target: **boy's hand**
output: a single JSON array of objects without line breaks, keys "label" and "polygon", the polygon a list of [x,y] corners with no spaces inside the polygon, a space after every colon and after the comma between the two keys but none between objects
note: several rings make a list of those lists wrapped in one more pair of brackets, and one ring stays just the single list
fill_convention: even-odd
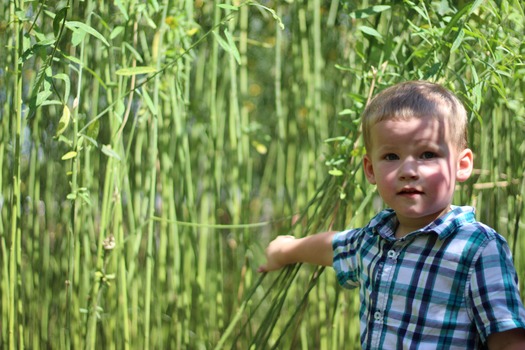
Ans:
[{"label": "boy's hand", "polygon": [[287,235],[285,236],[279,236],[272,241],[268,246],[265,251],[267,262],[259,267],[257,271],[261,273],[266,272],[277,270],[289,264],[286,258],[287,250],[295,241],[295,237]]}]

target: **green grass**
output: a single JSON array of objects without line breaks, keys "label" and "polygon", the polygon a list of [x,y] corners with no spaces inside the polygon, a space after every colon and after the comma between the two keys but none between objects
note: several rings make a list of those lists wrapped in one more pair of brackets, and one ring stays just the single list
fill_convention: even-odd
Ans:
[{"label": "green grass", "polygon": [[524,7],[520,1],[400,3],[376,6],[336,0],[254,3],[200,1],[38,2],[11,1],[0,5],[0,37],[9,47],[0,53],[0,275],[0,348],[137,348],[212,349],[281,348],[324,349],[359,348],[358,294],[338,288],[333,272],[302,265],[264,276],[256,273],[265,245],[278,234],[306,235],[329,228],[340,229],[364,224],[381,205],[362,174],[359,117],[369,97],[386,86],[407,79],[428,79],[442,83],[463,98],[470,116],[469,142],[475,153],[475,176],[457,190],[456,203],[476,206],[479,219],[499,230],[510,243],[519,276],[525,276],[524,199],[525,108]]}]

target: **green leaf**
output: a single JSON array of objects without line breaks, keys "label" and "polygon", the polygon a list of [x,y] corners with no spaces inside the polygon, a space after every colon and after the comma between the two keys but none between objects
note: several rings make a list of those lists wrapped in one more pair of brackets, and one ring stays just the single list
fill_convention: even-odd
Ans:
[{"label": "green leaf", "polygon": [[384,11],[388,10],[392,7],[388,5],[377,5],[368,8],[357,10],[351,13],[350,12],[350,17],[356,19],[364,19]]},{"label": "green leaf", "polygon": [[84,39],[87,34],[86,32],[79,30],[74,30],[72,36],[72,45],[74,46],[78,46]]},{"label": "green leaf", "polygon": [[429,21],[428,15],[421,9],[419,7],[415,6],[413,7],[412,8],[412,9],[419,13],[421,17],[427,21]]},{"label": "green leaf", "polygon": [[106,46],[110,46],[106,39],[105,39],[103,35],[90,26],[84,23],[76,21],[66,21],[66,26],[73,31],[78,31],[90,34],[91,35],[103,42]]},{"label": "green leaf", "polygon": [[64,94],[63,101],[67,101],[69,100],[70,90],[70,76],[64,73],[60,73],[53,76],[53,78],[63,80],[64,82]]},{"label": "green leaf", "polygon": [[241,62],[241,61],[239,52],[231,35],[227,29],[225,29],[224,32],[225,35],[230,49],[229,51],[235,59],[240,66]]},{"label": "green leaf", "polygon": [[455,52],[457,49],[461,44],[465,35],[465,33],[463,29],[460,29],[456,38],[454,41],[452,46],[450,50],[451,53]]},{"label": "green leaf", "polygon": [[69,124],[70,120],[70,111],[67,105],[64,105],[64,106],[61,118],[60,118],[55,137],[61,135],[66,129]]},{"label": "green leaf", "polygon": [[270,12],[270,13],[274,19],[275,20],[276,20],[281,30],[284,30],[284,25],[281,19],[274,10],[270,8],[260,4],[256,2],[247,2],[248,5],[257,7],[260,9]]},{"label": "green leaf", "polygon": [[115,3],[123,15],[126,21],[130,20],[129,19],[129,16],[126,9],[125,5],[123,4],[121,0],[115,0]]},{"label": "green leaf", "polygon": [[143,61],[143,60],[140,54],[133,46],[126,42],[123,43],[123,44],[125,48],[131,52],[134,56],[134,57],[138,62],[142,63]]},{"label": "green leaf", "polygon": [[229,46],[227,42],[214,30],[212,32],[215,38],[219,44],[225,51],[229,51]]},{"label": "green leaf", "polygon": [[342,116],[342,115],[346,115],[353,114],[356,112],[350,109],[345,109],[341,111],[338,114]]},{"label": "green leaf", "polygon": [[120,161],[121,159],[119,155],[113,150],[112,151],[111,145],[103,145],[101,149],[102,152],[109,157],[114,158]]},{"label": "green leaf", "polygon": [[42,102],[40,106],[59,105],[63,105],[64,104],[60,101],[56,100],[46,100]]},{"label": "green leaf", "polygon": [[382,35],[376,30],[374,28],[367,26],[359,26],[358,29],[364,33],[371,36],[375,37],[381,40],[383,39]]},{"label": "green leaf", "polygon": [[112,40],[122,33],[124,31],[124,27],[122,26],[116,26],[112,31],[110,35],[110,40]]},{"label": "green leaf", "polygon": [[343,172],[341,170],[337,169],[333,169],[329,171],[329,174],[333,176],[342,176],[343,174]]},{"label": "green leaf", "polygon": [[147,91],[147,90],[143,89],[140,93],[144,99],[150,111],[153,115],[157,115],[158,111],[153,102]]},{"label": "green leaf", "polygon": [[89,193],[85,192],[79,192],[78,195],[87,205],[91,207],[92,205],[91,198],[90,200]]},{"label": "green leaf", "polygon": [[71,152],[68,152],[62,156],[61,160],[67,160],[73,158],[77,156],[77,152],[73,151],[69,151]]},{"label": "green leaf", "polygon": [[55,38],[58,38],[62,24],[66,17],[67,13],[69,7],[67,6],[62,8],[56,13],[56,14],[53,20],[53,31]]},{"label": "green leaf", "polygon": [[41,105],[46,101],[48,97],[52,95],[52,91],[51,91],[48,89],[44,89],[44,90],[38,93],[36,97],[36,101],[35,106],[37,107]]},{"label": "green leaf", "polygon": [[235,6],[227,4],[218,4],[217,6],[220,8],[234,11],[238,11],[239,7],[237,6]]},{"label": "green leaf", "polygon": [[147,66],[139,66],[137,67],[127,68],[123,68],[116,71],[117,76],[118,75],[125,76],[131,76],[135,75],[144,74],[155,73],[156,71],[157,70],[153,67]]}]

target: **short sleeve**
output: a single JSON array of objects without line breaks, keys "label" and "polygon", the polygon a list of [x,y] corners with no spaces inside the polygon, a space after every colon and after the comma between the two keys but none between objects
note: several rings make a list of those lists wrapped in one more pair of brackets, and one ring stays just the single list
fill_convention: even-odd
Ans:
[{"label": "short sleeve", "polygon": [[340,232],[334,235],[332,243],[334,253],[333,260],[333,265],[339,284],[345,288],[352,289],[357,287],[360,285],[359,276],[360,275],[358,261],[358,249],[359,241],[358,236],[361,230],[351,230]]},{"label": "short sleeve", "polygon": [[472,317],[483,342],[486,342],[488,336],[493,333],[501,332],[517,328],[525,328],[525,309],[520,298],[517,274],[513,264],[509,247],[503,238],[499,235],[494,239],[490,240],[486,246],[480,250],[479,258],[475,260],[470,279],[468,291],[470,297]]}]

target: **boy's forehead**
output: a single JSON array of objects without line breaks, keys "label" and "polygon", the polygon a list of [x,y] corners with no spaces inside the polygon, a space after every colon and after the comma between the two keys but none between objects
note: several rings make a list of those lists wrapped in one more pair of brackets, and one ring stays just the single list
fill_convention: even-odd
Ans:
[{"label": "boy's forehead", "polygon": [[403,118],[389,119],[376,122],[371,129],[371,133],[372,143],[383,144],[394,144],[401,138],[406,138],[410,141],[419,142],[431,142],[435,143],[450,142],[450,125],[446,120],[437,118],[419,118],[414,117],[410,118]]},{"label": "boy's forehead", "polygon": [[371,126],[372,128],[380,123],[387,124],[393,127],[403,124],[404,125],[418,126],[422,128],[432,128],[448,130],[453,126],[451,119],[441,115],[429,114],[404,114],[402,115],[392,115],[387,117],[380,120],[375,121]]}]

